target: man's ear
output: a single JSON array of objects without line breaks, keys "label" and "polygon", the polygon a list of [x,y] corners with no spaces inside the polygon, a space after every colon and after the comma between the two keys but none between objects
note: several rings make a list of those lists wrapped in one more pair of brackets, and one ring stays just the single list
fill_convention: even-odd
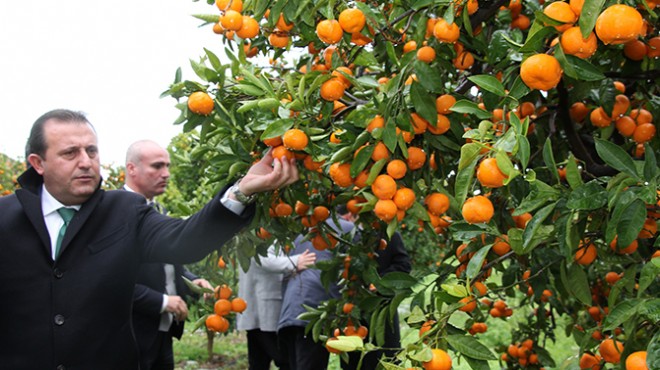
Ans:
[{"label": "man's ear", "polygon": [[36,170],[38,174],[43,175],[44,170],[43,169],[43,159],[37,154],[33,153],[29,155],[27,159],[31,166]]},{"label": "man's ear", "polygon": [[132,174],[135,169],[136,165],[132,162],[128,162],[126,165],[126,173],[129,174],[129,173]]}]

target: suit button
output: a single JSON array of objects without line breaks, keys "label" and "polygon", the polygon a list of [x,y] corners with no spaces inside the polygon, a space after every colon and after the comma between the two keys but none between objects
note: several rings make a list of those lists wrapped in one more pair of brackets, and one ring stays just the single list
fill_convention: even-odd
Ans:
[{"label": "suit button", "polygon": [[66,367],[63,365],[58,365],[56,368],[56,370],[66,370]]},{"label": "suit button", "polygon": [[64,316],[59,314],[56,314],[54,318],[54,323],[59,326],[63,325],[65,321]]},{"label": "suit button", "polygon": [[59,268],[55,268],[53,272],[55,277],[59,279],[60,278],[62,278],[63,274],[63,273]]}]

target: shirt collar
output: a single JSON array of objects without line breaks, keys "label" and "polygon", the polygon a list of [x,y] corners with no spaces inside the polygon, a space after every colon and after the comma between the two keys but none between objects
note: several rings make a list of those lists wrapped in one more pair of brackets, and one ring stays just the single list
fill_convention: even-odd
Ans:
[{"label": "shirt collar", "polygon": [[[137,193],[136,191],[132,189],[126,184],[124,184],[124,187],[126,191]],[[145,198],[147,204],[151,204],[153,203],[153,199],[150,200]]]},{"label": "shirt collar", "polygon": [[41,202],[43,215],[46,216],[52,213],[57,211],[58,209],[63,207],[72,208],[79,212],[81,205],[77,205],[67,206],[64,205],[52,196],[46,189],[45,185],[42,185],[42,189]]}]

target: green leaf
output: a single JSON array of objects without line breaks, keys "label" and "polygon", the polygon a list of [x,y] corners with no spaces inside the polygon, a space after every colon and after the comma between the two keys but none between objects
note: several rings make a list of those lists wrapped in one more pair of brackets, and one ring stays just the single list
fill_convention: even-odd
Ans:
[{"label": "green leaf", "polygon": [[639,233],[642,229],[646,218],[646,206],[644,202],[639,199],[636,199],[627,206],[619,218],[616,226],[617,234],[617,243],[624,248],[629,245],[635,240],[636,240]]},{"label": "green leaf", "polygon": [[474,83],[483,90],[488,91],[503,98],[506,94],[504,87],[498,79],[491,75],[474,75],[467,78]]},{"label": "green leaf", "polygon": [[479,360],[496,360],[497,358],[490,350],[490,349],[473,337],[464,335],[447,335],[445,338],[450,346],[457,352],[461,353],[465,356]]},{"label": "green leaf", "polygon": [[625,150],[619,146],[606,140],[600,139],[595,139],[595,148],[600,158],[609,166],[626,173],[634,178],[638,178],[637,170],[633,160]]},{"label": "green leaf", "polygon": [[524,136],[520,134],[516,136],[518,147],[518,151],[516,157],[520,160],[523,172],[527,166],[529,162],[531,149],[530,150],[530,145],[528,139]]},{"label": "green leaf", "polygon": [[[535,52],[541,48],[544,44],[547,37],[556,31],[553,27],[543,27],[541,28],[534,28],[538,31],[531,30],[524,44],[518,51],[525,54]],[[536,19],[541,19],[544,15],[541,11],[537,11],[535,14]],[[534,23],[538,23],[535,19]]]},{"label": "green leaf", "polygon": [[524,255],[525,254],[530,253],[532,244],[537,238],[537,233],[539,229],[545,220],[552,212],[556,208],[557,203],[555,202],[544,207],[535,213],[531,220],[530,219],[525,228],[522,235],[523,241],[522,251]]},{"label": "green leaf", "polygon": [[582,37],[586,39],[593,29],[596,23],[597,18],[600,14],[604,4],[606,0],[591,0],[584,2],[581,13],[579,19],[579,26],[582,33]]},{"label": "green leaf", "polygon": [[481,148],[480,144],[474,143],[467,143],[461,147],[461,151],[458,168],[459,171],[476,162],[479,156]]},{"label": "green leaf", "polygon": [[474,160],[469,165],[462,169],[458,171],[456,178],[455,187],[455,197],[457,202],[462,205],[466,198],[469,190],[474,179],[474,173],[477,162],[478,161]]},{"label": "green leaf", "polygon": [[553,176],[556,182],[560,182],[559,173],[558,175],[557,167],[552,149],[552,144],[550,138],[548,137],[545,142],[543,149],[543,158],[547,168]]},{"label": "green leaf", "polygon": [[381,284],[386,287],[393,289],[405,289],[409,288],[413,286],[417,283],[417,279],[409,274],[401,272],[391,272],[382,277]]},{"label": "green leaf", "polygon": [[645,152],[644,169],[643,174],[644,172],[644,178],[646,181],[650,181],[657,177],[660,172],[656,158],[655,153],[652,147],[647,142],[645,145]]},{"label": "green leaf", "polygon": [[607,202],[608,192],[599,184],[597,180],[594,180],[577,188],[572,192],[570,194],[567,203],[567,207],[574,210],[594,210],[603,207]]},{"label": "green leaf", "polygon": [[411,99],[416,112],[430,123],[435,124],[438,115],[435,104],[435,100],[431,94],[423,88],[420,84],[415,83],[411,85],[410,93]]},{"label": "green leaf", "polygon": [[479,249],[473,256],[470,260],[467,267],[466,271],[466,275],[471,281],[480,272],[484,261],[486,257],[492,246],[493,245],[488,245]]},{"label": "green leaf", "polygon": [[521,215],[527,212],[532,212],[545,204],[552,201],[555,201],[559,198],[560,192],[539,180],[537,180],[530,184],[530,192],[522,201],[520,205],[514,211],[513,215]]},{"label": "green leaf", "polygon": [[659,258],[654,258],[643,266],[640,274],[639,283],[638,296],[642,295],[651,284],[657,279],[660,274],[660,263],[653,263],[654,260],[660,260]]},{"label": "green leaf", "polygon": [[[418,81],[424,88],[430,92],[436,93],[440,93],[443,86],[443,81],[441,73],[441,69],[437,68],[432,68],[429,64],[416,60],[414,63],[414,67]],[[430,97],[432,95],[427,93]],[[416,102],[412,99],[414,104]]]},{"label": "green leaf", "polygon": [[471,101],[463,99],[458,101],[452,106],[450,110],[454,112],[460,113],[473,114],[480,119],[487,120],[491,118],[491,113],[483,109],[479,108],[477,104]]},{"label": "green leaf", "polygon": [[509,92],[509,96],[519,100],[520,99],[526,95],[531,91],[524,83],[520,77],[519,75],[514,81]]},{"label": "green leaf", "polygon": [[649,343],[647,349],[647,364],[649,369],[660,369],[660,331],[657,331]]},{"label": "green leaf", "polygon": [[282,120],[277,120],[271,123],[264,131],[261,136],[262,139],[275,137],[283,135],[287,130],[293,127],[293,121],[289,119],[280,119]]},{"label": "green leaf", "polygon": [[489,370],[491,369],[489,364],[488,361],[484,360],[480,360],[465,356],[464,358],[472,370]]},{"label": "green leaf", "polygon": [[583,181],[578,168],[576,160],[572,152],[567,159],[566,170],[566,179],[569,185],[572,189],[576,189],[583,184]]},{"label": "green leaf", "polygon": [[592,298],[586,273],[582,269],[580,265],[576,264],[572,264],[567,271],[566,268],[566,264],[561,263],[561,278],[564,285],[569,291],[569,293],[579,300],[582,303],[586,305],[592,305]]},{"label": "green leaf", "polygon": [[611,330],[617,327],[637,314],[638,308],[642,301],[638,299],[626,299],[619,303],[614,308],[610,310],[608,314],[605,318],[603,322],[603,328],[602,330],[606,331]]}]

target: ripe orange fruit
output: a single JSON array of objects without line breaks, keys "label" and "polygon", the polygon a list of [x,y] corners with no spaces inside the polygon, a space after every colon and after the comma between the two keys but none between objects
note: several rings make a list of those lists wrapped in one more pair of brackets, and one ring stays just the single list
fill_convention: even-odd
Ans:
[{"label": "ripe orange fruit", "polygon": [[465,297],[459,300],[459,302],[463,305],[457,310],[464,312],[472,312],[477,306],[476,300],[474,298],[470,297]]},{"label": "ripe orange fruit", "polygon": [[345,88],[344,84],[337,78],[332,78],[322,83],[320,90],[320,94],[323,99],[327,101],[334,101],[338,100],[342,98],[344,94]]},{"label": "ripe orange fruit", "polygon": [[585,59],[591,57],[596,52],[597,46],[597,39],[595,33],[591,32],[586,39],[583,38],[579,27],[569,27],[560,37],[560,43],[564,52],[567,54],[574,55],[580,58]]},{"label": "ripe orange fruit", "polygon": [[634,120],[629,116],[623,116],[618,118],[615,123],[617,131],[623,136],[628,137],[632,136],[637,126]]},{"label": "ripe orange fruit", "polygon": [[633,253],[637,250],[638,246],[638,242],[637,240],[633,240],[631,244],[626,247],[620,246],[617,245],[617,241],[618,237],[616,235],[610,244],[610,248],[616,253],[619,254],[629,254]]},{"label": "ripe orange fruit", "polygon": [[459,38],[460,34],[460,30],[456,23],[449,24],[444,18],[439,18],[436,22],[433,29],[433,35],[441,42],[452,43],[456,42]]},{"label": "ripe orange fruit", "polygon": [[213,26],[213,28],[212,29],[215,34],[223,34],[225,31],[220,22],[216,22]]},{"label": "ripe orange fruit", "polygon": [[398,209],[394,201],[388,199],[384,200],[380,198],[376,203],[374,208],[374,212],[377,217],[384,222],[388,223],[396,217]]},{"label": "ripe orange fruit", "polygon": [[624,350],[623,343],[611,338],[603,340],[599,346],[599,352],[602,357],[605,361],[609,363],[618,364],[621,358],[621,354]]},{"label": "ripe orange fruit", "polygon": [[325,220],[330,216],[330,212],[328,208],[324,206],[320,205],[315,207],[314,206],[313,213],[312,211],[313,216],[317,221],[321,222]]},{"label": "ripe orange fruit", "polygon": [[653,122],[653,115],[647,110],[643,108],[637,108],[639,109],[635,109],[631,110],[630,114],[631,118],[635,119],[636,123],[638,124],[645,123],[649,123]]},{"label": "ripe orange fruit", "polygon": [[290,129],[286,131],[282,137],[283,144],[287,149],[292,150],[303,150],[307,147],[308,143],[308,137],[303,130],[293,128],[295,129]]},{"label": "ripe orange fruit", "polygon": [[223,269],[226,267],[226,264],[222,256],[219,256],[217,264],[218,268]]},{"label": "ripe orange fruit", "polygon": [[657,223],[655,219],[651,217],[647,218],[644,224],[642,229],[638,235],[638,238],[642,239],[646,239],[651,238],[657,233],[658,229]]},{"label": "ripe orange fruit", "polygon": [[549,90],[555,87],[559,82],[562,76],[563,72],[557,59],[552,56],[545,54],[535,54],[523,61],[520,68],[520,75],[525,85],[532,89],[545,90]]},{"label": "ripe orange fruit", "polygon": [[620,81],[614,81],[613,84],[616,90],[623,94],[625,93],[625,84]]},{"label": "ripe orange fruit", "polygon": [[476,281],[472,283],[472,285],[471,292],[476,294],[479,296],[483,296],[487,294],[488,290],[487,286],[481,282],[480,281]]},{"label": "ripe orange fruit", "polygon": [[227,331],[229,327],[229,321],[223,317],[219,315],[215,314],[211,314],[205,319],[205,324],[208,330],[216,332],[220,332],[222,333]]},{"label": "ripe orange fruit", "polygon": [[425,63],[430,63],[434,61],[436,57],[436,53],[434,48],[430,46],[424,46],[418,49],[417,48],[417,53],[416,55],[417,59]]},{"label": "ripe orange fruit", "polygon": [[442,193],[436,192],[428,195],[425,199],[426,206],[429,212],[435,216],[439,216],[445,213],[449,209],[450,205],[450,201],[447,195]]},{"label": "ripe orange fruit", "polygon": [[379,128],[383,128],[385,124],[384,118],[379,115],[376,115],[368,124],[366,128],[366,131],[371,132],[376,129]]},{"label": "ripe orange fruit", "polygon": [[319,22],[316,27],[316,32],[319,39],[325,43],[330,44],[336,44],[341,40],[343,36],[343,32],[342,28],[340,24],[337,20],[331,20],[327,19]]},{"label": "ripe orange fruit", "polygon": [[204,115],[209,115],[213,111],[214,107],[214,101],[208,93],[200,91],[196,91],[191,94],[188,99],[187,105],[189,110],[195,114]]},{"label": "ripe orange fruit", "polygon": [[330,234],[326,234],[325,237],[318,233],[312,238],[312,244],[316,250],[320,250],[333,249],[338,242],[336,238]]},{"label": "ripe orange fruit", "polygon": [[453,60],[453,64],[457,69],[462,71],[463,70],[469,69],[474,63],[474,59],[473,55],[469,52],[468,51],[464,51],[460,53],[459,53],[455,59]]},{"label": "ripe orange fruit", "polygon": [[353,73],[350,68],[344,66],[340,66],[335,69],[331,74],[333,76],[338,79],[344,84],[345,88],[349,88],[351,85],[351,81],[343,74],[345,74],[352,77]]},{"label": "ripe orange fruit", "polygon": [[273,47],[278,48],[285,48],[288,46],[289,42],[289,37],[287,33],[278,32],[274,32],[270,34],[268,38],[269,42]]},{"label": "ripe orange fruit", "polygon": [[231,311],[238,313],[242,313],[247,308],[247,304],[243,298],[237,297],[238,298],[234,298],[231,302]]},{"label": "ripe orange fruit", "polygon": [[353,311],[354,307],[354,304],[349,302],[345,302],[342,308],[342,312],[345,314],[349,314]]},{"label": "ripe orange fruit", "polygon": [[242,22],[241,26],[237,31],[236,29],[236,34],[243,39],[247,39],[255,37],[259,34],[259,23],[253,18],[249,16],[242,16]]},{"label": "ripe orange fruit", "polygon": [[589,242],[586,246],[583,246],[582,243],[575,254],[574,259],[578,264],[583,265],[588,265],[592,263],[596,259],[597,255],[597,251],[596,247],[593,243]]},{"label": "ripe orange fruit", "polygon": [[528,29],[529,28],[531,24],[531,20],[526,15],[522,14],[520,14],[520,15],[512,20],[510,27],[513,29],[517,28],[523,31]]},{"label": "ripe orange fruit", "polygon": [[651,140],[655,136],[656,132],[656,126],[652,123],[644,123],[637,125],[633,133],[633,140],[638,143],[641,144],[645,143]]},{"label": "ripe orange fruit", "polygon": [[656,36],[648,40],[647,56],[650,58],[656,58],[660,57],[660,36]]},{"label": "ripe orange fruit", "polygon": [[386,172],[394,179],[400,179],[404,177],[407,171],[407,167],[406,163],[402,160],[398,159],[394,159],[389,162],[386,168]]},{"label": "ripe orange fruit", "polygon": [[562,25],[554,26],[559,32],[563,32],[571,28],[573,24],[577,21],[577,16],[568,3],[563,1],[554,1],[547,6],[543,11],[543,13],[553,19],[565,23]]},{"label": "ripe orange fruit", "polygon": [[293,207],[287,203],[281,202],[275,206],[274,211],[275,211],[275,215],[279,217],[285,217],[290,216],[293,212]]},{"label": "ripe orange fruit", "polygon": [[227,299],[220,299],[215,302],[214,306],[214,310],[215,314],[222,316],[224,316],[230,313],[231,311],[231,302]]},{"label": "ripe orange fruit", "polygon": [[214,293],[214,297],[217,299],[229,299],[231,296],[233,292],[231,288],[225,284],[224,284],[220,286],[217,286]]},{"label": "ripe orange fruit", "polygon": [[584,353],[581,357],[579,363],[580,370],[581,369],[600,370],[600,365],[601,357],[598,355],[596,355],[588,353]]},{"label": "ripe orange fruit", "polygon": [[598,17],[595,26],[596,33],[599,39],[605,44],[622,44],[635,39],[640,36],[644,25],[643,19],[640,13],[634,8],[630,6],[621,4],[615,4],[605,9]]},{"label": "ripe orange fruit", "polygon": [[396,205],[398,209],[403,210],[407,210],[415,203],[416,196],[413,190],[409,188],[403,187],[398,189],[394,195],[392,199]]},{"label": "ripe orange fruit", "polygon": [[477,169],[476,174],[478,180],[482,186],[493,188],[498,188],[504,186],[504,181],[507,177],[499,168],[497,164],[497,160],[491,156],[490,158],[486,158],[481,161]]},{"label": "ripe orange fruit", "polygon": [[570,106],[569,112],[571,119],[575,122],[582,122],[586,117],[589,113],[589,111],[586,105],[582,102],[576,102]]},{"label": "ripe orange fruit", "polygon": [[423,166],[426,161],[426,153],[421,148],[415,147],[409,147],[408,152],[407,165],[410,170],[415,170],[419,169]]},{"label": "ripe orange fruit", "polygon": [[646,359],[647,359],[647,351],[638,351],[633,353],[632,353],[626,358],[625,365],[626,365],[625,370],[649,370]]},{"label": "ripe orange fruit", "polygon": [[272,150],[272,154],[273,158],[279,159],[282,160],[290,160],[295,158],[295,156],[292,152],[287,149],[282,145],[275,147]]},{"label": "ripe orange fruit", "polygon": [[471,224],[480,223],[488,223],[494,215],[494,208],[492,203],[486,196],[479,195],[467,199],[464,203],[462,209],[462,214],[465,221]]},{"label": "ripe orange fruit", "polygon": [[610,126],[612,121],[611,117],[607,115],[603,107],[599,107],[590,112],[590,121],[593,126],[603,128]]},{"label": "ripe orange fruit", "polygon": [[452,360],[450,356],[444,350],[440,349],[432,349],[432,358],[430,361],[422,363],[425,370],[451,370],[452,366]]},{"label": "ripe orange fruit", "polygon": [[364,27],[366,23],[366,18],[362,11],[356,8],[350,8],[342,11],[338,17],[338,21],[340,25],[344,32],[351,33],[356,33],[361,31]]},{"label": "ripe orange fruit", "polygon": [[574,13],[579,17],[581,14],[581,13],[584,3],[585,0],[570,0],[569,3],[570,6]]},{"label": "ripe orange fruit", "polygon": [[329,169],[329,175],[335,184],[341,187],[347,187],[353,185],[353,180],[350,175],[350,170],[351,164],[347,163],[342,164],[337,162],[331,165]]},{"label": "ripe orange fruit", "polygon": [[358,46],[363,46],[371,43],[373,40],[367,36],[366,36],[359,32],[354,32],[356,33],[351,33],[351,40],[350,42]]},{"label": "ripe orange fruit", "polygon": [[374,195],[379,199],[392,199],[397,190],[397,185],[395,180],[391,176],[384,174],[380,174],[382,175],[377,176],[371,186],[371,189]]},{"label": "ripe orange fruit", "polygon": [[453,96],[449,94],[443,94],[436,99],[436,109],[439,114],[447,115],[448,114],[452,113],[450,109],[456,102],[456,98]]},{"label": "ripe orange fruit", "polygon": [[294,27],[294,23],[290,22],[292,23],[287,22],[285,18],[283,13],[280,13],[280,15],[276,24],[276,28],[282,31],[287,32],[291,31]]},{"label": "ripe orange fruit", "polygon": [[430,123],[429,122],[428,128],[427,126],[428,130],[429,131],[435,135],[441,135],[449,131],[451,124],[449,120],[446,116],[442,114],[438,114],[436,122],[434,124]]},{"label": "ripe orange fruit", "polygon": [[618,94],[615,98],[615,102],[613,106],[612,111],[611,118],[616,119],[625,114],[628,110],[630,106],[630,100],[626,95],[622,94]]},{"label": "ripe orange fruit", "polygon": [[433,327],[436,322],[435,320],[426,320],[422,325],[419,330],[419,335],[420,337],[433,328]]},{"label": "ripe orange fruit", "polygon": [[376,162],[382,159],[388,159],[390,158],[390,154],[389,150],[385,144],[381,141],[380,141],[378,142],[377,142],[372,153],[371,158],[374,162]]},{"label": "ripe orange fruit", "polygon": [[243,10],[243,4],[242,0],[216,0],[216,2],[215,3],[219,10],[223,11],[230,10],[230,9],[235,11],[240,12]]},{"label": "ripe orange fruit", "polygon": [[511,249],[510,245],[508,241],[508,235],[504,234],[498,237],[497,237],[492,247],[493,252],[499,256],[501,256],[509,252]]},{"label": "ripe orange fruit", "polygon": [[647,54],[648,50],[647,44],[640,40],[635,39],[625,43],[624,48],[624,55],[629,59],[636,61],[642,61]]},{"label": "ripe orange fruit", "polygon": [[621,279],[621,275],[613,271],[609,271],[605,276],[605,280],[609,285],[613,285]]},{"label": "ripe orange fruit", "polygon": [[220,21],[221,25],[227,30],[237,31],[241,29],[243,21],[243,17],[240,12],[235,11],[230,9],[226,11],[224,15],[221,16]]},{"label": "ripe orange fruit", "polygon": [[429,124],[428,121],[423,118],[418,114],[416,113],[412,113],[411,116],[411,121],[414,131],[415,134],[422,134],[426,131]]}]

